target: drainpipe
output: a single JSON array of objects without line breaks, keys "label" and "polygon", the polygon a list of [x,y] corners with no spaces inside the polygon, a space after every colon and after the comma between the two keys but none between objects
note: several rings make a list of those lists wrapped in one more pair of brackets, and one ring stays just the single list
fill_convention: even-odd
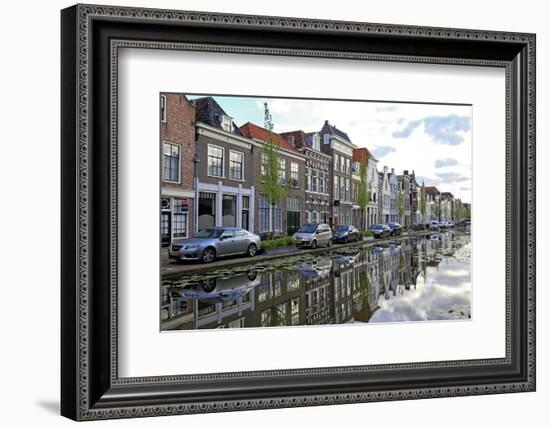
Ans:
[{"label": "drainpipe", "polygon": [[193,159],[194,167],[194,188],[195,192],[194,211],[194,234],[198,233],[198,218],[199,192],[198,185],[199,181],[198,176],[198,168],[200,161],[199,155],[195,152]]}]

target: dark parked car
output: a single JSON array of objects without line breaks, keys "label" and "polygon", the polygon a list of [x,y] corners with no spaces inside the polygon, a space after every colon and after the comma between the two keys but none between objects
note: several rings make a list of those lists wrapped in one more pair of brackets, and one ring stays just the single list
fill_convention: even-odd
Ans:
[{"label": "dark parked car", "polygon": [[256,255],[261,246],[260,237],[257,235],[240,228],[234,228],[215,227],[202,229],[192,238],[174,239],[169,248],[169,258],[180,261],[199,260],[205,263],[210,263],[218,257],[240,254],[246,254],[251,257]]},{"label": "dark parked car", "polygon": [[384,224],[376,224],[371,226],[369,230],[373,233],[374,238],[380,238],[389,237],[391,234],[391,230],[388,225]]},{"label": "dark parked car", "polygon": [[400,224],[396,222],[389,222],[388,225],[390,229],[391,230],[390,235],[393,236],[401,235],[402,231],[402,228]]},{"label": "dark parked car", "polygon": [[351,225],[338,225],[333,230],[333,234],[332,238],[334,242],[344,242],[342,243],[355,242],[362,240],[361,239],[360,231],[355,227]]}]

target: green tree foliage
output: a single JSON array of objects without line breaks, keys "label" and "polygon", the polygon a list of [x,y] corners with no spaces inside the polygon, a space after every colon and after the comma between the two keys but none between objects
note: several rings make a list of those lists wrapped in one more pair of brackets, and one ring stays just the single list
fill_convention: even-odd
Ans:
[{"label": "green tree foliage", "polygon": [[366,161],[361,161],[360,164],[359,174],[360,176],[360,182],[358,190],[358,197],[357,201],[361,211],[362,217],[362,221],[360,229],[364,231],[365,219],[365,214],[368,203],[370,199],[370,192],[367,180],[367,175],[368,157]]},{"label": "green tree foliage", "polygon": [[440,213],[441,211],[440,200],[436,200],[435,202],[434,200],[434,215],[437,220],[440,220]]},{"label": "green tree foliage", "polygon": [[403,216],[405,211],[405,199],[404,192],[403,190],[399,190],[397,198],[397,203],[400,220]]},{"label": "green tree foliage", "polygon": [[[268,106],[267,101],[264,105],[265,110],[265,127],[268,132],[268,140],[264,143],[262,163],[262,191],[266,199],[271,206],[274,212],[275,206],[279,203],[286,197],[288,190],[288,186],[281,184],[279,177],[279,155],[274,141],[275,137],[272,130],[273,126],[272,118]],[[273,238],[274,224],[275,217],[272,213],[270,227],[270,238]]]}]

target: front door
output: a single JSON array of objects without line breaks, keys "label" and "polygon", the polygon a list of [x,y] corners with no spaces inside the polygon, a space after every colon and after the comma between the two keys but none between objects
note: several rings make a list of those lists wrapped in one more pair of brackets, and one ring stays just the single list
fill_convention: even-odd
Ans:
[{"label": "front door", "polygon": [[288,211],[287,212],[287,235],[291,235],[295,233],[296,232],[300,225],[300,212]]},{"label": "front door", "polygon": [[162,212],[161,215],[161,221],[160,225],[161,231],[161,238],[162,246],[166,246],[170,244],[171,240],[171,213],[169,212]]}]

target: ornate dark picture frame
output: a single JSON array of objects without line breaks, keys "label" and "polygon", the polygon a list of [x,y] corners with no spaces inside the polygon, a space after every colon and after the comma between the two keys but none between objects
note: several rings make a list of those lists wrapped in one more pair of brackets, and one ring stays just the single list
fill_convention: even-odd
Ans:
[{"label": "ornate dark picture frame", "polygon": [[[61,150],[62,170],[62,272],[61,295],[62,339],[61,414],[75,420],[84,420],[285,407],[528,391],[535,391],[535,35],[517,33],[254,16],[83,5],[76,5],[61,12],[62,86]],[[506,69],[506,198],[506,354],[505,358],[350,367],[345,366],[295,370],[281,370],[182,376],[119,378],[117,363],[117,127],[117,52],[120,47],[191,50],[373,60],[501,67]]]}]

